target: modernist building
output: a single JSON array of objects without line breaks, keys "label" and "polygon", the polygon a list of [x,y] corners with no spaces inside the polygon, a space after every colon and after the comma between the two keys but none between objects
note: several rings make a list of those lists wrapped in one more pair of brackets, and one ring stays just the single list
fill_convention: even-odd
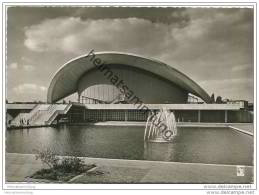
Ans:
[{"label": "modernist building", "polygon": [[[51,81],[48,89],[47,100],[48,104],[23,105],[27,110],[23,111],[20,105],[7,105],[8,114],[13,118],[11,125],[19,125],[20,118],[24,118],[29,121],[31,125],[50,125],[55,121],[67,121],[71,123],[78,123],[102,121],[146,121],[149,114],[156,112],[163,108],[169,109],[175,113],[176,120],[182,122],[251,122],[253,118],[252,114],[246,110],[241,104],[210,104],[210,96],[195,82],[190,78],[173,67],[159,61],[129,54],[114,52],[107,52],[95,53],[92,51],[86,55],[74,59],[63,65],[54,75]],[[57,104],[67,97],[76,93],[79,95],[77,101],[66,104]],[[189,97],[199,98],[205,102],[201,104],[187,104]]]},{"label": "modernist building", "polygon": [[147,104],[181,104],[187,102],[188,94],[190,93],[199,97],[206,102],[210,101],[209,95],[196,83],[184,74],[174,68],[173,67],[158,61],[134,55],[110,52],[95,53],[91,52],[87,55],[79,57],[70,61],[61,67],[54,76],[49,87],[47,99],[49,103],[53,103],[63,98],[76,92],[78,92],[80,98],[80,102],[89,104],[94,103],[112,103],[119,94],[125,94],[125,99],[126,103],[136,103],[136,98]]},{"label": "modernist building", "polygon": [[[171,66],[159,61],[135,55],[115,52],[104,52],[96,53],[92,52],[72,60],[62,66],[55,74],[50,84],[47,97],[48,103],[54,103],[74,93],[78,92],[78,105],[75,104],[69,112],[69,117],[71,121],[104,121],[108,120],[145,121],[150,110],[154,111],[165,108],[175,111],[176,117],[178,121],[187,121],[226,122],[231,119],[231,112],[241,109],[235,105],[216,105],[206,104],[210,102],[210,96],[199,85],[186,75]],[[202,99],[206,103],[195,105],[186,105],[189,93]]]}]

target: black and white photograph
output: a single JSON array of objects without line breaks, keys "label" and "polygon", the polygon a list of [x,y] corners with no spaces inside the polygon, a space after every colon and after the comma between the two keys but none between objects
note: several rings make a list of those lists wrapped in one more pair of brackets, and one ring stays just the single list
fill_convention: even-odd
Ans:
[{"label": "black and white photograph", "polygon": [[[49,185],[54,185],[56,189],[76,188],[75,183],[82,189],[105,189],[112,185],[126,184],[126,189],[134,189],[135,184],[145,184],[145,189],[154,188],[160,184],[165,184],[164,189],[196,189],[214,190],[231,188],[252,195],[256,186],[256,55],[255,51],[256,45],[256,4],[230,5],[221,5],[209,4],[205,5],[149,4],[144,5],[132,4],[70,4],[32,4],[28,3],[2,4],[3,34],[2,86],[3,112],[2,146],[3,152],[3,184],[8,190],[15,184],[17,189],[23,185],[34,186],[38,189],[45,189]],[[91,184],[104,184],[99,187]]]}]

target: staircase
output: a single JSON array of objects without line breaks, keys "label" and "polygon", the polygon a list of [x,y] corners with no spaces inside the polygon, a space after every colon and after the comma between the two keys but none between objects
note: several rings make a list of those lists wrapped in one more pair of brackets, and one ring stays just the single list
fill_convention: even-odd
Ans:
[{"label": "staircase", "polygon": [[11,122],[11,126],[20,126],[21,124],[21,120],[24,119],[22,120],[27,121],[28,115],[30,113],[19,113]]},{"label": "staircase", "polygon": [[40,106],[40,105],[41,104],[37,105],[32,109],[30,113],[20,113],[11,121],[11,125],[16,126],[20,126],[21,124],[21,119],[25,120],[23,121],[31,120],[31,119],[35,114],[38,110]]},{"label": "staircase", "polygon": [[70,108],[71,108],[72,104],[67,104],[69,105],[56,105],[55,109],[54,110],[48,119],[48,120],[45,121],[45,124],[48,125],[52,124],[52,123],[56,118],[59,114],[66,114]]},{"label": "staircase", "polygon": [[38,114],[37,112],[37,117],[32,121],[32,125],[48,125],[52,124],[52,123],[56,118],[59,114],[66,114],[68,110],[69,110],[72,105],[73,104],[51,104],[53,105],[49,105],[49,107],[45,110],[39,110]]},{"label": "staircase", "polygon": [[11,125],[16,126],[21,126],[21,122],[20,124],[21,119],[24,119],[25,123],[24,122],[23,126],[27,126],[27,122],[29,119],[29,126],[36,126],[51,125],[56,118],[59,114],[66,114],[69,109],[71,108],[72,104],[39,104],[29,113],[20,113],[11,123]]}]

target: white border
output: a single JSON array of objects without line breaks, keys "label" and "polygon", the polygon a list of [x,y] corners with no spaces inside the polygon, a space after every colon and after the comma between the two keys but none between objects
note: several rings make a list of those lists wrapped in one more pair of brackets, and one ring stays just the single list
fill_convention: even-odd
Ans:
[{"label": "white border", "polygon": [[[99,1],[100,3],[95,2],[89,3],[82,2],[76,3],[72,3],[66,0],[61,1],[57,1],[52,3],[33,2],[25,0],[26,1],[13,3],[11,2],[7,2],[1,5],[3,12],[1,16],[1,20],[4,21],[2,28],[2,38],[1,42],[4,48],[6,48],[6,36],[5,32],[6,26],[6,10],[4,5],[13,6],[98,6],[130,6],[134,7],[141,6],[148,6],[165,7],[169,6],[186,7],[227,7],[248,7],[255,6],[254,13],[254,34],[255,38],[254,41],[255,45],[254,50],[254,63],[256,65],[257,59],[256,35],[257,17],[257,8],[255,2],[237,2],[237,3],[229,1],[228,2],[219,0],[218,3],[211,2],[197,3],[188,1],[184,1],[172,3],[166,0],[161,3],[144,3],[146,2],[138,3],[121,3],[115,2],[111,3],[105,3],[105,1]],[[39,193],[48,193],[51,191],[38,191],[38,189],[106,189],[160,189],[164,190],[169,189],[179,189],[184,190],[195,189],[206,190],[205,187],[209,185],[199,184],[132,184],[66,184],[28,184],[16,183],[8,184],[4,183],[3,187],[12,191],[17,189],[24,190],[28,189],[28,190]],[[5,132],[5,100],[6,90],[5,85],[6,79],[3,84],[1,79],[1,84],[4,85],[3,89],[0,93],[2,100],[0,106],[2,109],[1,117],[2,129],[3,136],[2,139],[4,144]],[[257,67],[254,65],[254,95],[255,110],[254,115],[256,119],[257,119],[257,105],[256,106],[257,98],[256,94],[257,90],[257,79],[256,75],[257,71]],[[6,49],[2,51],[1,60],[6,63]],[[6,77],[5,70],[5,63],[3,63],[2,71],[3,79],[7,78]],[[255,157],[257,157],[257,144],[254,143]],[[232,188],[239,186],[239,184],[223,184],[226,186],[228,185],[234,187]],[[254,182],[257,183],[256,173],[256,169],[254,169]],[[5,157],[5,146],[1,144],[1,151],[3,148],[3,154]],[[221,188],[217,188],[218,184],[211,184],[216,186],[215,190],[226,190]],[[256,143],[257,134],[255,129],[254,133],[255,143]],[[251,189],[255,189],[257,185],[252,183]],[[5,163],[4,158],[0,165],[5,167]],[[257,121],[258,120],[254,121],[254,126],[257,127]],[[5,181],[5,176],[0,180]],[[255,165],[257,165],[256,158],[255,159]],[[81,193],[83,191],[77,191],[77,193]],[[196,194],[196,192],[192,191],[192,194]],[[5,170],[3,169],[3,174],[5,174]],[[185,194],[187,192],[181,191]],[[71,191],[67,191],[68,194]]]}]

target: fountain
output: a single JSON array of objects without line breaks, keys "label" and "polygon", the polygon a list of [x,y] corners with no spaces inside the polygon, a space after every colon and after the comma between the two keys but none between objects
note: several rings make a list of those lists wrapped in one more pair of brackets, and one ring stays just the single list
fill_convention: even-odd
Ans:
[{"label": "fountain", "polygon": [[175,117],[174,113],[170,111],[167,109],[163,108],[157,113],[153,113],[148,116],[145,128],[144,139],[144,141],[159,142],[172,142],[173,138],[177,135],[177,130]]}]

